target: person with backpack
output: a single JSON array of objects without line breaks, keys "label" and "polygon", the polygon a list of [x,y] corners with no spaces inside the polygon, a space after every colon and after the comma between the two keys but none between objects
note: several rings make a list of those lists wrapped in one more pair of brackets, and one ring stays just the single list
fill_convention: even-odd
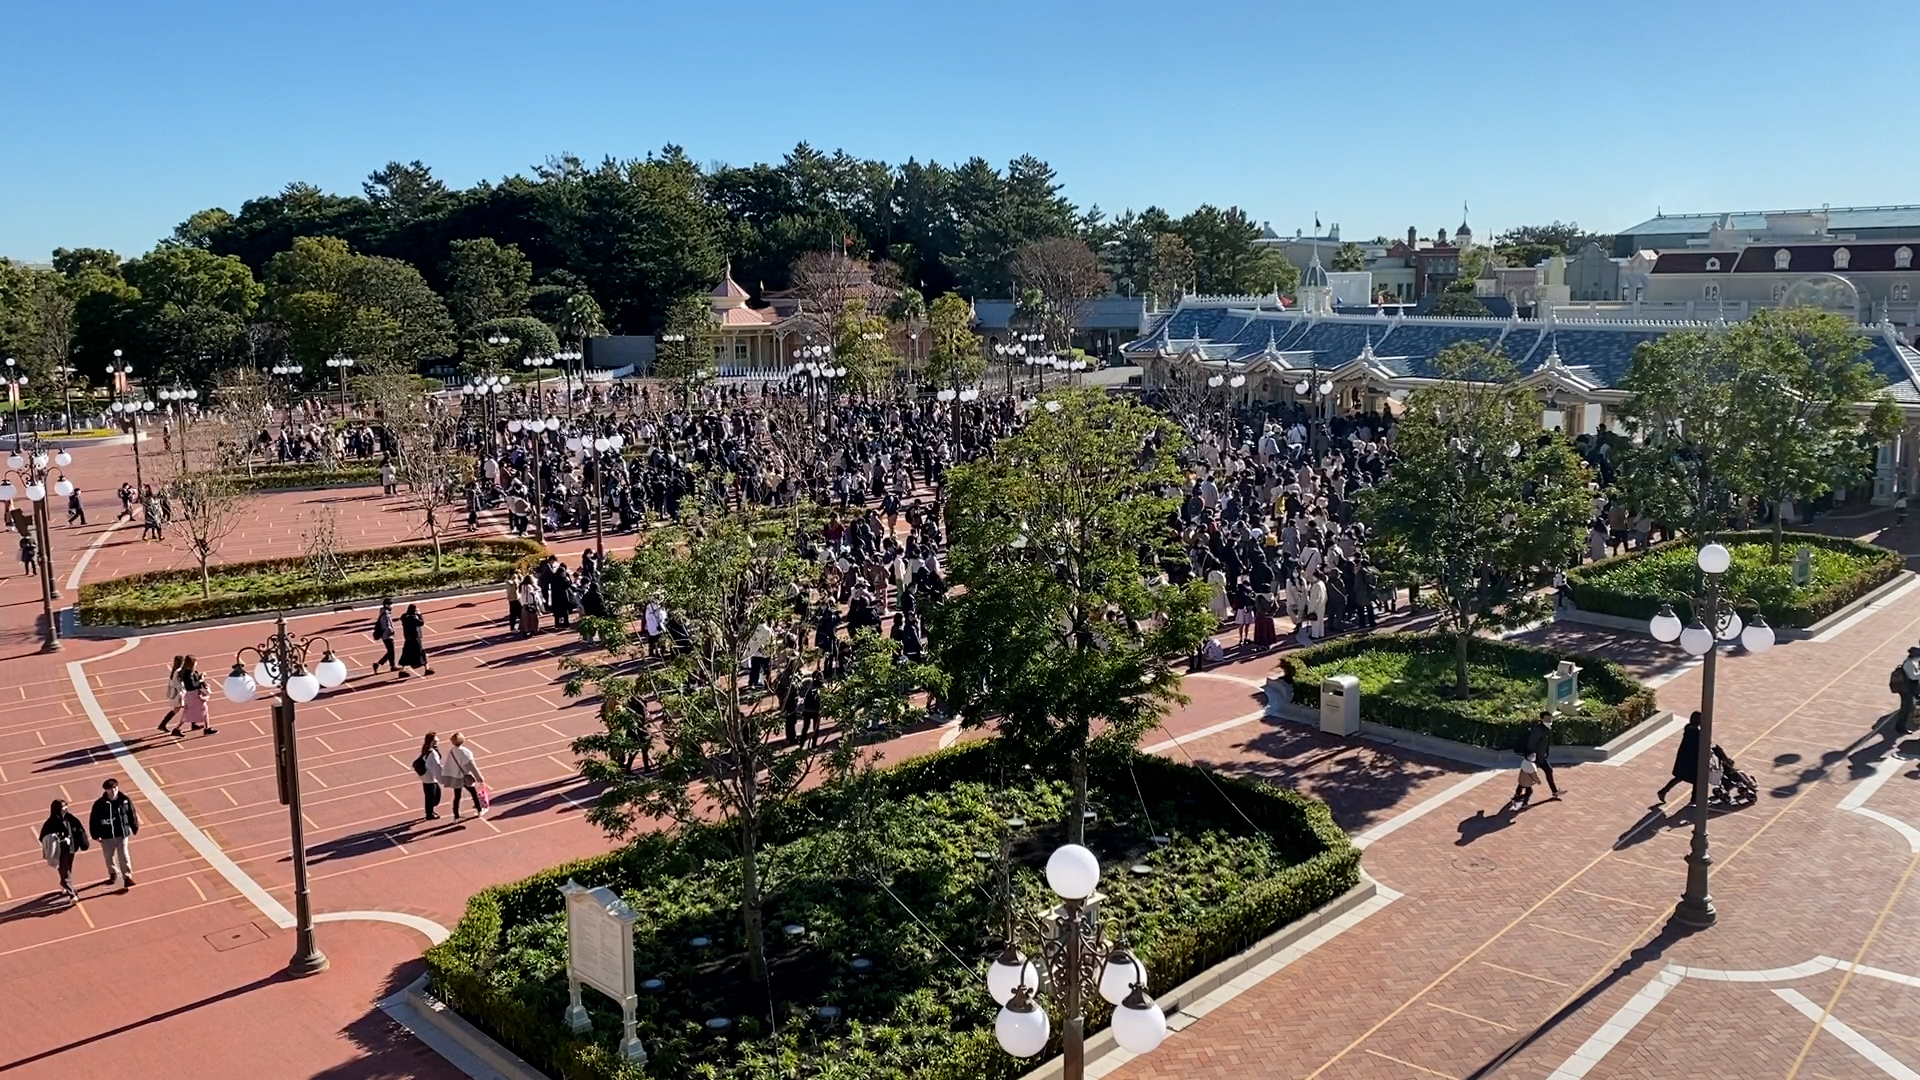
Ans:
[{"label": "person with backpack", "polygon": [[89,832],[92,838],[101,842],[109,874],[105,884],[113,884],[117,879],[123,891],[133,885],[129,845],[139,828],[137,812],[130,798],[120,790],[117,779],[108,777],[102,784],[103,793],[92,806],[89,823]]},{"label": "person with backpack", "polygon": [[76,852],[88,849],[90,844],[87,832],[78,819],[68,811],[64,800],[53,799],[49,817],[43,824],[39,832],[43,853],[50,867],[57,869],[60,877],[60,887],[69,902],[77,902],[77,893],[72,883],[72,871]]},{"label": "person with backpack", "polygon": [[1899,697],[1899,706],[1894,719],[1894,730],[1900,734],[1912,734],[1915,730],[1916,689],[1920,689],[1920,645],[1909,647],[1907,657],[1889,673],[1889,690]]},{"label": "person with backpack", "polygon": [[373,664],[371,669],[372,673],[377,673],[382,664],[388,665],[389,669],[397,673],[399,669],[396,660],[394,622],[392,612],[392,599],[388,597],[382,600],[382,605],[371,633],[372,638],[382,644],[384,649],[383,656]]},{"label": "person with backpack", "polygon": [[436,811],[442,797],[443,767],[436,732],[430,731],[425,734],[420,754],[413,764],[414,771],[420,777],[423,788],[425,819],[436,819],[441,816]]}]

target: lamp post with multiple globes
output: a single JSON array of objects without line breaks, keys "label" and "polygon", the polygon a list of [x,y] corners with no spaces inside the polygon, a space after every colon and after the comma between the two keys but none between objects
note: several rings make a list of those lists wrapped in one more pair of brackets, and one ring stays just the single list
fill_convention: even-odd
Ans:
[{"label": "lamp post with multiple globes", "polygon": [[1017,947],[1011,909],[1004,950],[987,969],[988,992],[1002,1008],[995,1021],[995,1036],[1002,1049],[1017,1057],[1032,1057],[1044,1050],[1051,1036],[1049,1018],[1036,999],[1044,989],[1054,998],[1062,1016],[1063,1080],[1083,1080],[1085,1068],[1085,993],[1094,992],[1114,1006],[1112,1028],[1117,1044],[1134,1055],[1156,1050],[1167,1034],[1166,1014],[1148,995],[1146,968],[1124,943],[1108,942],[1100,919],[1099,860],[1087,847],[1069,843],[1054,851],[1046,866],[1047,881],[1062,902],[1035,921],[1040,943],[1038,964]]},{"label": "lamp post with multiple globes", "polygon": [[790,370],[791,378],[807,378],[810,426],[817,418],[817,398],[819,385],[824,382],[828,384],[827,394],[831,395],[831,381],[845,376],[848,370],[843,366],[835,366],[832,345],[816,345],[809,342],[791,350],[795,362]]},{"label": "lamp post with multiple globes", "polygon": [[533,462],[531,472],[531,480],[533,511],[536,539],[544,544],[544,514],[542,496],[542,473],[543,449],[547,433],[560,430],[561,422],[556,416],[537,416],[526,420],[516,418],[508,421],[507,428],[510,435],[527,434],[533,442]]},{"label": "lamp post with multiple globes", "polygon": [[139,420],[141,416],[154,410],[154,402],[135,392],[131,384],[132,364],[122,359],[122,350],[114,349],[113,354],[115,360],[108,365],[108,373],[113,382],[115,400],[111,404],[112,411],[121,416],[132,438],[136,468],[136,486],[138,494],[144,500],[146,490],[143,478]]},{"label": "lamp post with multiple globes", "polygon": [[16,431],[16,446],[6,460],[7,472],[0,476],[0,502],[9,507],[17,496],[24,495],[33,507],[32,525],[38,550],[36,568],[41,579],[44,626],[42,652],[56,652],[62,648],[53,605],[57,596],[50,550],[51,538],[49,495],[65,498],[76,490],[62,470],[71,463],[71,457],[63,448],[55,447],[50,451],[37,443],[23,447]]},{"label": "lamp post with multiple globes", "polygon": [[294,384],[304,372],[303,365],[290,361],[274,365],[269,370],[273,376],[286,380],[287,400],[287,425],[293,424],[293,407],[297,396],[294,391]]},{"label": "lamp post with multiple globes", "polygon": [[[286,971],[297,978],[325,971],[330,963],[315,943],[309,889],[297,747],[296,703],[312,702],[321,690],[342,686],[348,677],[348,669],[321,634],[296,637],[288,631],[283,614],[276,619],[274,634],[266,642],[237,650],[231,671],[223,681],[223,693],[236,705],[253,700],[258,689],[264,687],[278,690],[272,709],[275,750],[275,769],[280,801],[289,808],[296,915],[296,949]],[[322,650],[322,659],[309,670],[307,660],[316,643]],[[250,675],[243,658],[251,652],[256,662]]]},{"label": "lamp post with multiple globes", "polygon": [[180,456],[183,470],[187,462],[187,429],[189,421],[188,410],[190,406],[199,396],[199,390],[187,387],[177,381],[172,387],[159,389],[158,395],[166,404],[167,410],[178,417],[178,434],[180,445]]},{"label": "lamp post with multiple globes", "polygon": [[1758,612],[1751,624],[1743,624],[1723,579],[1731,563],[1730,551],[1716,541],[1701,546],[1695,560],[1704,578],[1699,595],[1690,598],[1693,622],[1685,626],[1668,604],[1649,621],[1649,631],[1656,640],[1667,643],[1677,641],[1686,653],[1704,660],[1697,770],[1693,785],[1695,819],[1684,893],[1676,908],[1674,917],[1692,926],[1712,926],[1718,917],[1710,891],[1711,857],[1708,832],[1711,785],[1716,660],[1721,642],[1739,642],[1748,653],[1763,654],[1775,644],[1775,634]]},{"label": "lamp post with multiple globes", "polygon": [[471,401],[477,398],[481,404],[483,421],[488,427],[490,444],[494,441],[496,428],[495,419],[498,397],[511,386],[511,376],[506,374],[494,374],[471,379],[460,388],[463,398]]},{"label": "lamp post with multiple globes", "polygon": [[354,358],[341,354],[326,359],[326,366],[338,372],[341,415],[344,421],[348,413],[347,392],[347,382],[350,369],[356,365]]},{"label": "lamp post with multiple globes", "polygon": [[610,451],[618,452],[624,445],[624,436],[618,432],[603,437],[585,433],[567,437],[567,448],[580,456],[593,508],[597,559],[604,559],[603,505],[606,493],[605,471],[601,457]]}]

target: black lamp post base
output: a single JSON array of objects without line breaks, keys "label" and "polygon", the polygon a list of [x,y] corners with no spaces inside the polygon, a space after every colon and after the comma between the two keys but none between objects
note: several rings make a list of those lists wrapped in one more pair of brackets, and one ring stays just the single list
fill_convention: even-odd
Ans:
[{"label": "black lamp post base", "polygon": [[289,975],[296,978],[301,978],[325,972],[330,967],[330,962],[324,953],[311,946],[307,951],[296,953],[286,969]]},{"label": "black lamp post base", "polygon": [[54,653],[63,650],[63,644],[60,639],[48,639],[44,642],[40,652],[45,653]]},{"label": "black lamp post base", "polygon": [[1680,922],[1695,928],[1705,928],[1713,926],[1717,920],[1717,912],[1710,897],[1696,903],[1684,898],[1675,906],[1674,917]]}]

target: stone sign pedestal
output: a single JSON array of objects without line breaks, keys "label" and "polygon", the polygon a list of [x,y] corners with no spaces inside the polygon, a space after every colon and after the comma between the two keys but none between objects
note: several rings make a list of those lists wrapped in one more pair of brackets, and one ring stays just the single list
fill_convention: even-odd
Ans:
[{"label": "stone sign pedestal", "polygon": [[570,879],[560,889],[565,899],[567,918],[569,1003],[563,1018],[574,1033],[583,1033],[591,1026],[582,998],[582,985],[592,986],[621,1004],[623,1013],[623,1036],[619,1050],[626,1059],[644,1063],[648,1059],[637,1033],[637,996],[634,984],[633,925],[639,916],[608,887],[585,888]]}]

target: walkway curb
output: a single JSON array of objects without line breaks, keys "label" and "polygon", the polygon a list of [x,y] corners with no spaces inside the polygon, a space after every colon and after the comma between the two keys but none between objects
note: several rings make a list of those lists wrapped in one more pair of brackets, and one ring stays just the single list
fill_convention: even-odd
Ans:
[{"label": "walkway curb", "polygon": [[[1244,951],[1202,972],[1171,990],[1155,994],[1155,999],[1169,1016],[1169,1029],[1176,1031],[1190,1024],[1195,1007],[1209,995],[1248,976],[1251,970],[1292,950],[1282,965],[1310,951],[1311,947],[1297,948],[1304,940],[1378,897],[1391,901],[1399,895],[1383,889],[1362,871],[1360,882],[1345,893],[1293,923],[1281,928]],[[1103,1058],[1122,1053],[1109,1026],[1085,1038],[1085,1059],[1089,1078],[1103,1075],[1120,1062],[1097,1069]],[[1061,1080],[1065,1059],[1057,1056],[1022,1076],[1020,1080]]]},{"label": "walkway curb", "polygon": [[378,1002],[380,1009],[455,1067],[474,1080],[548,1080],[545,1074],[528,1064],[455,1013],[427,991],[428,977],[424,973],[402,990]]},{"label": "walkway curb", "polygon": [[[134,637],[153,637],[219,627],[269,622],[283,616],[290,619],[329,614],[346,614],[365,609],[378,609],[380,598],[366,598],[322,605],[266,611],[196,621],[162,624],[154,626],[83,625],[78,622],[76,607],[70,605],[56,613],[61,622],[60,638],[103,640]],[[395,594],[392,599],[398,604],[487,595],[502,596],[506,580],[488,585],[462,587],[421,593]]]},{"label": "walkway curb", "polygon": [[[1483,748],[1362,720],[1359,738],[1399,749],[1485,769],[1503,770],[1517,767],[1518,755],[1512,751]],[[1623,754],[1639,743],[1658,736],[1674,718],[1669,710],[1657,710],[1645,720],[1599,747],[1556,745],[1550,749],[1549,762],[1555,765],[1598,763]],[[1319,730],[1319,713],[1294,703],[1268,709],[1268,716]]]}]

